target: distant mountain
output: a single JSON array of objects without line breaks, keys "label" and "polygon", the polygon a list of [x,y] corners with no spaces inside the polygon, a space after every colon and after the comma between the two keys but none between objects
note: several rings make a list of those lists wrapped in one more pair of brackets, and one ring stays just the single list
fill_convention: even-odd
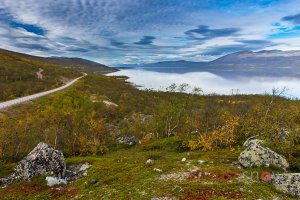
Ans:
[{"label": "distant mountain", "polygon": [[59,57],[42,57],[19,53],[2,49],[0,49],[0,53],[2,52],[6,52],[21,57],[27,58],[31,60],[37,61],[53,65],[60,66],[58,67],[77,69],[77,70],[93,72],[101,74],[104,74],[113,72],[118,71],[118,70],[99,63],[84,59],[80,58]]},{"label": "distant mountain", "polygon": [[245,51],[229,54],[227,55],[210,62],[210,64],[215,65],[225,65],[223,64],[230,65],[236,64],[247,65],[255,64],[262,65],[274,65],[283,67],[283,65],[286,66],[300,66],[300,51],[288,51],[272,50],[268,51],[264,50],[265,51],[252,52],[254,51]]},{"label": "distant mountain", "polygon": [[203,71],[211,72],[215,74],[226,76],[236,76],[240,75],[255,76],[291,76],[300,77],[300,51],[291,51],[269,50],[270,51],[263,50],[265,51],[252,52],[254,51],[243,51],[230,54],[221,57],[215,60],[208,62],[193,62],[181,60],[179,61],[168,61],[153,63],[137,65],[129,68],[140,68],[145,70],[161,72],[172,73],[202,72]]},{"label": "distant mountain", "polygon": [[169,68],[178,67],[176,68],[181,67],[187,67],[185,66],[194,67],[198,67],[200,65],[205,64],[205,62],[196,62],[181,60],[177,61],[166,61],[154,63],[146,64],[142,65],[142,67],[171,67]]},{"label": "distant mountain", "polygon": [[164,61],[155,63],[141,64],[123,64],[116,66],[119,68],[153,68],[168,67],[166,68],[179,67],[198,67],[200,63],[201,64],[203,64],[206,62],[196,62],[181,60],[177,61]]}]

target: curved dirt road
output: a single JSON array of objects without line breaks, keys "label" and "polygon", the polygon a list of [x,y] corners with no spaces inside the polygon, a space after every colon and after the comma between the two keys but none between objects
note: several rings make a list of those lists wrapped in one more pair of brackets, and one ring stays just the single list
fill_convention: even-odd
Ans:
[{"label": "curved dirt road", "polygon": [[62,86],[61,87],[46,91],[42,92],[27,96],[3,102],[0,102],[0,111],[9,107],[19,104],[36,99],[43,96],[59,91],[64,89],[70,86],[76,82],[80,79],[87,75],[85,72],[84,75],[73,80]]}]

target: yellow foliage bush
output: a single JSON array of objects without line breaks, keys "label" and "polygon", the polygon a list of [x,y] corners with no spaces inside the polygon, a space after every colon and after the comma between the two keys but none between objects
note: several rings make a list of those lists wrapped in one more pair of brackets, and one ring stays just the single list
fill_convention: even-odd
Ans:
[{"label": "yellow foliage bush", "polygon": [[192,150],[201,149],[206,150],[210,150],[214,148],[232,148],[232,146],[236,141],[235,129],[236,129],[239,124],[239,117],[234,116],[226,119],[225,120],[225,124],[212,131],[211,132],[198,135],[197,137],[188,141],[188,147]]}]

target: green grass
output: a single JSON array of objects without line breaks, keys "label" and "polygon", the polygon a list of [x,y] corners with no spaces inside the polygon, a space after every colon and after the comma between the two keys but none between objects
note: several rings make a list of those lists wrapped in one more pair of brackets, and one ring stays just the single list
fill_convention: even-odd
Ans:
[{"label": "green grass", "polygon": [[[272,185],[250,177],[251,172],[261,172],[266,169],[239,169],[231,163],[237,160],[239,151],[232,152],[227,150],[180,152],[174,150],[158,149],[145,150],[136,145],[136,147],[113,150],[106,154],[101,156],[73,157],[67,158],[67,163],[71,164],[88,162],[92,164],[87,176],[82,178],[75,182],[63,187],[62,191],[57,191],[48,187],[38,178],[29,183],[18,183],[0,190],[0,194],[3,199],[69,199],[75,197],[79,199],[150,199],[154,197],[171,197],[192,199],[197,196],[199,198],[208,195],[208,199],[272,199],[276,197],[283,199],[293,199],[277,191]],[[160,175],[165,174],[186,172],[194,166],[198,166],[201,172],[210,172],[211,176],[205,176],[195,179],[188,179],[183,181],[169,180],[161,180]],[[154,160],[153,165],[146,165],[146,160],[150,158]],[[92,179],[97,179],[98,183],[94,185],[88,183]],[[200,165],[196,162],[200,159],[205,160],[204,164]],[[162,169],[163,173],[155,172],[154,168]],[[183,157],[187,157],[187,162],[180,162]],[[214,196],[209,195],[213,191]],[[243,176],[248,174],[249,178]]]}]

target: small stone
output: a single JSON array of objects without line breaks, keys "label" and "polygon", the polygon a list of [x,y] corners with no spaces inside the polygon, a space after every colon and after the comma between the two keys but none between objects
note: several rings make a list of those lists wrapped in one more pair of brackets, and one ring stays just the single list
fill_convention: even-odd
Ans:
[{"label": "small stone", "polygon": [[152,169],[156,172],[162,173],[162,169],[156,168]]},{"label": "small stone", "polygon": [[198,160],[198,164],[200,164],[200,165],[206,162],[202,160]]},{"label": "small stone", "polygon": [[148,159],[146,162],[147,165],[151,165],[155,162],[151,159]]},{"label": "small stone", "polygon": [[60,191],[63,190],[65,189],[63,187],[58,187],[54,189]]},{"label": "small stone", "polygon": [[204,172],[205,177],[206,176],[210,176],[212,174],[208,172]]},{"label": "small stone", "polygon": [[185,157],[183,158],[182,158],[181,162],[186,162],[187,159]]},{"label": "small stone", "polygon": [[192,165],[189,169],[190,172],[199,170],[199,167],[193,165],[193,167]]},{"label": "small stone", "polygon": [[92,179],[88,182],[92,185],[93,185],[99,182],[98,181],[97,179]]},{"label": "small stone", "polygon": [[80,171],[87,171],[87,169],[89,169],[91,165],[89,163],[86,163],[82,164],[82,165],[79,170]]}]

